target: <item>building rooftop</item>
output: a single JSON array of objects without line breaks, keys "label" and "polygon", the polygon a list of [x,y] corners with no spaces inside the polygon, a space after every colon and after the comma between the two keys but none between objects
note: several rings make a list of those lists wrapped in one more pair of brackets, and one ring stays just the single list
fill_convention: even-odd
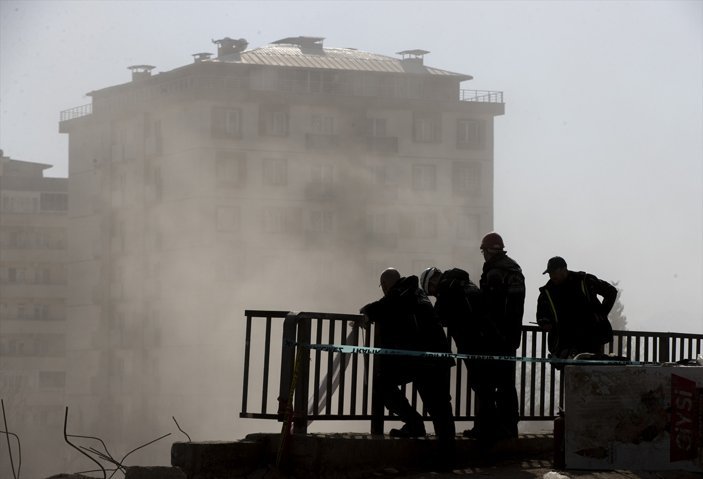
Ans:
[{"label": "building rooftop", "polygon": [[402,73],[425,74],[458,78],[460,81],[473,79],[472,76],[431,67],[424,65],[422,57],[429,52],[422,50],[407,50],[401,53],[411,53],[415,55],[410,58],[395,58],[350,48],[324,48],[321,37],[290,37],[273,42],[265,46],[248,50],[238,51],[244,43],[239,43],[240,48],[235,48],[229,53],[225,50],[209,61],[218,62],[304,68],[391,73]]}]

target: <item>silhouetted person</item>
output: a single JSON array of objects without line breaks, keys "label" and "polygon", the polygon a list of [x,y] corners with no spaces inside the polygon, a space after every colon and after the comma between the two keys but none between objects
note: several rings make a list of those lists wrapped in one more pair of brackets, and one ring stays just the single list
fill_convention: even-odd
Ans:
[{"label": "silhouetted person", "polygon": [[[490,330],[483,320],[481,293],[479,287],[471,281],[469,273],[459,268],[454,268],[443,272],[434,266],[424,270],[420,277],[421,286],[428,296],[436,296],[435,311],[441,324],[447,328],[449,336],[453,339],[459,353],[466,354],[487,354],[486,344],[490,337]],[[485,381],[484,362],[480,360],[465,360],[468,371],[467,387],[471,387],[477,394],[475,410],[480,409],[478,393],[486,390],[481,388],[481,384]],[[474,436],[478,434],[478,430],[475,425],[473,430],[463,432],[467,436]]]},{"label": "silhouetted person", "polygon": [[543,274],[549,274],[550,280],[539,289],[540,293],[537,302],[537,321],[541,328],[549,332],[548,343],[550,352],[560,358],[571,358],[582,352],[602,353],[602,346],[612,340],[612,327],[607,317],[615,303],[617,296],[617,289],[611,284],[585,272],[576,272],[568,270],[566,260],[557,256],[550,259]]},{"label": "silhouetted person", "polygon": [[[481,241],[481,250],[485,261],[480,281],[480,287],[484,304],[484,316],[487,327],[491,329],[491,337],[487,339],[488,354],[514,357],[521,340],[525,293],[524,277],[519,264],[507,255],[502,237],[494,232],[486,235]],[[486,389],[480,393],[480,404],[476,423],[480,440],[491,441],[517,437],[518,433],[519,410],[517,393],[515,385],[516,361],[496,360],[486,362],[485,371],[485,382],[480,386]]]},{"label": "silhouetted person", "polygon": [[[413,381],[433,422],[440,448],[440,455],[448,461],[452,459],[454,451],[455,429],[451,405],[450,386],[450,369],[454,362],[452,358],[425,358],[402,356],[378,355],[378,375],[375,379],[375,386],[380,388],[385,405],[392,414],[396,414],[404,424],[401,429],[391,429],[390,435],[398,437],[417,437],[426,435],[423,418],[411,405],[399,387]],[[419,286],[417,276],[401,277],[397,270],[390,268],[382,273],[380,281],[384,297],[363,307],[361,311],[379,330],[379,347],[414,351],[449,352],[447,338],[435,315],[432,304]]]}]

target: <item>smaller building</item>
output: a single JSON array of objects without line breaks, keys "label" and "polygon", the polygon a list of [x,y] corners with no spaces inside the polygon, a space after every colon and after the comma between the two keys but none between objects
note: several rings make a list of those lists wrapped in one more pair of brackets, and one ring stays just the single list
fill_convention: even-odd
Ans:
[{"label": "smaller building", "polygon": [[[52,165],[15,160],[0,153],[0,395],[3,399],[9,430],[20,437],[22,448],[22,474],[31,477],[38,477],[60,467],[61,455],[50,457],[60,450],[64,415],[65,397],[66,306],[67,286],[66,268],[67,242],[66,232],[68,201],[67,178],[45,178],[42,173]],[[9,472],[3,465],[3,474]]]}]

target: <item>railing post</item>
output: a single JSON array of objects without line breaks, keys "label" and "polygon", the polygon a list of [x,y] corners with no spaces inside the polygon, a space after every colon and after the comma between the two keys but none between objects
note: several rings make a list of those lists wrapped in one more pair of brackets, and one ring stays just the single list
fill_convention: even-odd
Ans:
[{"label": "railing post", "polygon": [[298,317],[298,312],[289,312],[286,316],[283,324],[282,341],[281,366],[281,372],[278,401],[279,403],[278,411],[279,421],[284,421],[287,409],[295,366],[295,362],[296,350],[295,346]]},{"label": "railing post", "polygon": [[670,362],[670,356],[669,339],[670,339],[668,335],[663,335],[659,337],[658,358],[658,362],[663,363]]},{"label": "railing post", "polygon": [[299,318],[298,323],[297,339],[299,351],[298,352],[301,356],[295,389],[294,412],[294,423],[293,432],[297,434],[306,434],[308,421],[307,415],[308,411],[309,369],[310,363],[310,349],[301,347],[300,344],[310,344],[311,336],[311,322],[310,318]]},{"label": "railing post", "polygon": [[[373,370],[371,375],[372,381],[371,410],[372,419],[371,420],[371,435],[383,435],[384,425],[384,409],[383,398],[381,392],[377,386],[378,370],[378,360],[374,360],[373,365]],[[374,346],[378,344],[379,329],[378,324],[374,329]]]}]

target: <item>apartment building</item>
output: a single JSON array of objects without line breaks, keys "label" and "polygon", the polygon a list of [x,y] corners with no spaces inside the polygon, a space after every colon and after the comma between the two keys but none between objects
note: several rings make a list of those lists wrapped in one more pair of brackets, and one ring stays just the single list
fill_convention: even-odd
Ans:
[{"label": "apartment building", "polygon": [[236,421],[243,309],[294,309],[354,312],[367,301],[379,297],[378,276],[384,267],[395,266],[404,274],[419,274],[427,265],[462,267],[478,275],[482,261],[478,248],[482,234],[493,229],[493,123],[505,111],[501,92],[463,90],[461,84],[473,77],[425,65],[426,50],[406,50],[393,57],[346,48],[328,48],[319,37],[290,37],[250,50],[246,40],[218,39],[217,54],[195,53],[191,64],[156,74],[152,65],[133,65],[131,81],[90,92],[93,103],[62,112],[60,131],[69,135],[70,246],[68,321],[73,332],[69,352],[69,399],[80,405],[76,425],[98,428],[107,417],[122,425],[109,427],[112,434],[140,431],[145,439],[169,427],[172,415],[206,432],[225,431],[222,421]]},{"label": "apartment building", "polygon": [[[43,171],[52,165],[15,160],[0,153],[0,396],[3,400],[9,429],[20,437],[23,445],[24,473],[34,477],[38,477],[38,462],[46,463],[41,450],[60,448],[62,444],[60,432],[63,425],[66,376],[66,305],[67,283],[66,269],[67,249],[67,180],[63,178],[44,178]],[[11,474],[9,464],[7,469],[3,466],[2,474]],[[14,453],[19,452],[13,440]],[[8,463],[6,455],[2,464]]]}]

